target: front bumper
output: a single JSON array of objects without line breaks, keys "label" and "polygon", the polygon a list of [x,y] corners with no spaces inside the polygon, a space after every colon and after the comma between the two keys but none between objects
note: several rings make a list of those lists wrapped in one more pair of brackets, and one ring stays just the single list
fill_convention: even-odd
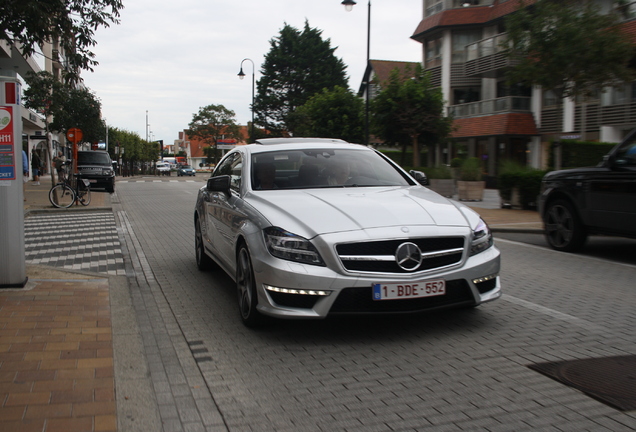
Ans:
[{"label": "front bumper", "polygon": [[[500,271],[500,251],[494,246],[475,256],[463,259],[460,264],[447,268],[413,274],[373,274],[357,272],[347,272],[338,261],[327,262],[327,267],[322,267],[296,263],[272,257],[265,249],[257,245],[251,249],[255,280],[259,299],[258,310],[263,314],[280,318],[322,318],[337,314],[383,314],[414,313],[447,308],[473,306],[501,297]],[[373,283],[413,283],[439,279],[446,280],[447,291],[445,295],[429,297],[394,300],[373,300]]]}]

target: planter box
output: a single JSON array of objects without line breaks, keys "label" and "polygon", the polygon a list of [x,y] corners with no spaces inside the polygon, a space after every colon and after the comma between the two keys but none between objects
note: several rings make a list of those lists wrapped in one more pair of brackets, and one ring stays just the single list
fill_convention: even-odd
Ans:
[{"label": "planter box", "polygon": [[458,181],[457,184],[458,196],[459,200],[470,201],[482,201],[485,187],[485,181]]},{"label": "planter box", "polygon": [[443,196],[448,197],[452,197],[455,193],[455,180],[451,179],[429,179],[429,188],[435,192]]}]

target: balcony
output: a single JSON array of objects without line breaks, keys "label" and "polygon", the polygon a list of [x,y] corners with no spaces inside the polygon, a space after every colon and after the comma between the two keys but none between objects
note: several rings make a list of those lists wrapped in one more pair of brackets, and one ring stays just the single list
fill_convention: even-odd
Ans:
[{"label": "balcony", "polygon": [[531,111],[531,97],[508,96],[505,97],[455,105],[448,107],[448,113],[456,119],[461,118],[482,116],[507,113],[522,112],[526,113]]},{"label": "balcony", "polygon": [[504,69],[512,64],[505,54],[505,48],[503,45],[507,37],[507,33],[502,33],[495,36],[481,40],[466,46],[466,55],[465,72],[467,76],[479,76],[485,78],[495,78],[502,74]]},{"label": "balcony", "polygon": [[425,18],[436,14],[441,12],[445,10],[470,7],[473,6],[490,6],[494,4],[494,0],[443,0],[438,2],[426,2]]}]

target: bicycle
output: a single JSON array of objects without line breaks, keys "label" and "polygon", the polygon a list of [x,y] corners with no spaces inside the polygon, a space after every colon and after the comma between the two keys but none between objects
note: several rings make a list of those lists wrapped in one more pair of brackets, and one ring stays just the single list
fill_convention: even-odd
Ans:
[{"label": "bicycle", "polygon": [[67,180],[59,182],[49,190],[49,200],[54,207],[61,208],[70,208],[75,202],[84,206],[89,206],[91,200],[90,185],[89,180],[83,179],[81,177],[81,173],[73,174],[72,181]]}]

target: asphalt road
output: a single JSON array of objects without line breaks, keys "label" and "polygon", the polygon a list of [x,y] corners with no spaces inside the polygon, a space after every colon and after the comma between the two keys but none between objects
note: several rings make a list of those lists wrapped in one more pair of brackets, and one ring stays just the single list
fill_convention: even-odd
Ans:
[{"label": "asphalt road", "polygon": [[622,412],[529,369],[528,365],[539,362],[636,354],[636,266],[633,242],[594,241],[591,254],[562,254],[543,247],[541,236],[496,238],[502,253],[503,298],[474,309],[394,318],[356,317],[310,321],[278,321],[261,330],[247,330],[240,322],[233,282],[220,271],[201,273],[195,266],[193,215],[196,193],[202,181],[161,181],[118,182],[114,210],[130,262],[128,274],[133,276],[132,296],[164,430],[295,431],[334,431],[485,430],[489,431],[556,430],[569,431],[636,430],[636,411]]}]

